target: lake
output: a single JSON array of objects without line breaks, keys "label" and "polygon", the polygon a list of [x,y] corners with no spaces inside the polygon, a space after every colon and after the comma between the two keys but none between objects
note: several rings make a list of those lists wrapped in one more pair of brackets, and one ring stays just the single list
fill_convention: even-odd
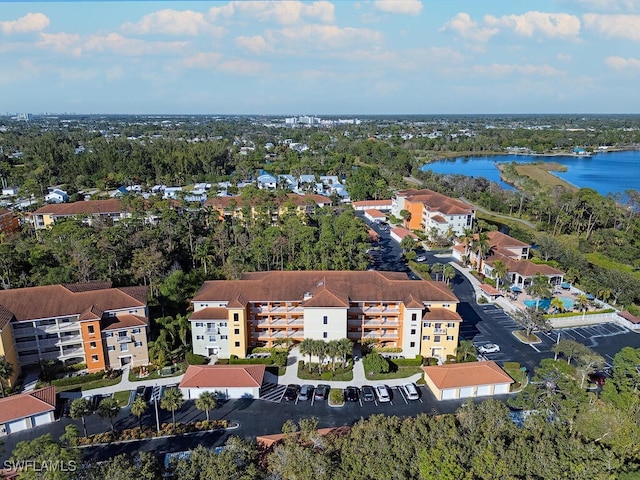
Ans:
[{"label": "lake", "polygon": [[495,164],[515,162],[520,163],[541,162],[553,162],[568,166],[568,172],[551,172],[560,178],[580,188],[591,188],[603,195],[619,193],[624,193],[627,189],[640,190],[640,151],[625,151],[621,152],[598,153],[588,157],[584,156],[566,156],[548,157],[524,155],[503,155],[476,157],[461,157],[449,160],[441,160],[422,166],[423,171],[431,170],[435,173],[444,174],[459,174],[476,177],[482,176],[501,185],[508,190],[514,188],[500,180],[500,172]]}]

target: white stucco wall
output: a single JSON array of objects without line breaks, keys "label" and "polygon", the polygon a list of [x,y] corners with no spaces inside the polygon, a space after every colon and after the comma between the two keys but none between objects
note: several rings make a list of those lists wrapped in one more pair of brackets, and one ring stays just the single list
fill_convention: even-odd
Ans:
[{"label": "white stucco wall", "polygon": [[[329,341],[332,340],[339,340],[347,337],[347,308],[310,308],[308,307],[304,309],[304,334],[305,338],[317,339]],[[324,317],[327,316],[327,325],[324,324]],[[324,336],[325,331],[327,335]]]}]

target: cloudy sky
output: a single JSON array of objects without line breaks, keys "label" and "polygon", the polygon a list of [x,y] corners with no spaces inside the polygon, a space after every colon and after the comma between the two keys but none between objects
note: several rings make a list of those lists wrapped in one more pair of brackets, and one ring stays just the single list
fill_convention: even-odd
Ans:
[{"label": "cloudy sky", "polygon": [[640,0],[455,0],[183,1],[0,2],[0,112],[299,114],[580,113],[640,113]]}]

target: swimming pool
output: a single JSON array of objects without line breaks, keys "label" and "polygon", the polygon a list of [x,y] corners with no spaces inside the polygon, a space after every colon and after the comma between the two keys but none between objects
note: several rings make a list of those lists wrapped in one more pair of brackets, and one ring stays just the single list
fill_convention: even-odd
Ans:
[{"label": "swimming pool", "polygon": [[[564,310],[569,310],[573,309],[574,303],[574,299],[566,297],[559,297],[562,301],[564,305]],[[551,300],[552,299],[547,298],[543,299],[540,299],[538,303],[538,308],[541,310],[547,310],[550,308]],[[536,299],[530,300],[524,300],[523,302],[526,307],[536,308]]]}]

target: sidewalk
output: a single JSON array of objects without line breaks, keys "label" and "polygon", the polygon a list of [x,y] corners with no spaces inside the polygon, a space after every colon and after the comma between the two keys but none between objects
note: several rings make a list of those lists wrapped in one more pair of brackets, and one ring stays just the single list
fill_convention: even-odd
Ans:
[{"label": "sidewalk", "polygon": [[[473,287],[476,295],[476,299],[482,295],[482,291],[480,288],[480,282],[475,276],[470,273],[470,269],[461,266],[455,262],[449,262],[456,270],[467,278]],[[511,312],[517,310],[517,307],[503,297],[498,297],[496,300],[490,301],[488,303],[497,305],[507,312]]]}]

